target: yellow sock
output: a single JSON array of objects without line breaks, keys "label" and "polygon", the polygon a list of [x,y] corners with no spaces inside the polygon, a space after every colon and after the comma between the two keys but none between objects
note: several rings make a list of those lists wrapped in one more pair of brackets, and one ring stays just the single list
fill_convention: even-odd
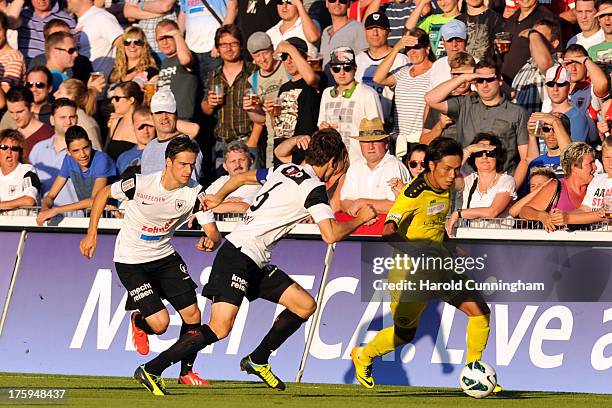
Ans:
[{"label": "yellow sock", "polygon": [[382,356],[392,351],[396,348],[406,343],[406,342],[394,334],[394,326],[391,326],[379,331],[373,340],[368,343],[364,348],[359,358],[360,361],[365,364],[371,364],[374,357]]},{"label": "yellow sock", "polygon": [[483,352],[486,346],[490,331],[489,322],[490,314],[468,317],[467,332],[466,340],[467,346],[466,364],[476,360],[481,360]]}]

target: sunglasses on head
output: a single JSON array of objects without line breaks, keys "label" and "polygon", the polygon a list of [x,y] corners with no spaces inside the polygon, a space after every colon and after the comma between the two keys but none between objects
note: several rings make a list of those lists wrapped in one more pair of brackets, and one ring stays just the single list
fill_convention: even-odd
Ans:
[{"label": "sunglasses on head", "polygon": [[498,79],[495,77],[491,77],[489,78],[480,78],[476,79],[476,83],[479,84],[481,84],[485,82],[488,83],[492,83]]},{"label": "sunglasses on head", "polygon": [[123,40],[123,44],[126,48],[127,47],[133,44],[137,46],[143,46],[144,44],[144,40],[140,39],[125,39]]},{"label": "sunglasses on head", "polygon": [[342,69],[345,72],[350,72],[353,70],[353,66],[350,64],[342,64],[340,65],[334,65],[330,68],[333,73],[340,73]]},{"label": "sunglasses on head", "polygon": [[43,89],[47,87],[47,84],[43,82],[26,82],[25,85],[28,88],[32,88],[34,87],[38,89]]},{"label": "sunglasses on head", "polygon": [[409,163],[409,167],[414,169],[415,168],[420,165],[422,167],[424,167],[424,161],[422,160],[416,161],[418,160],[410,160]]},{"label": "sunglasses on head", "polygon": [[326,0],[331,4],[337,3],[335,2],[337,1],[341,4],[348,4],[350,0]]},{"label": "sunglasses on head", "polygon": [[12,146],[4,145],[0,145],[0,150],[4,151],[9,150],[13,152],[21,152],[22,150],[22,148],[18,146]]},{"label": "sunglasses on head", "polygon": [[473,154],[475,158],[480,158],[484,157],[493,158],[497,157],[497,153],[496,150],[490,150],[492,151],[484,150],[476,152]]},{"label": "sunglasses on head", "polygon": [[553,88],[556,84],[557,87],[564,87],[568,85],[570,83],[566,81],[562,82],[549,81],[544,84],[548,87],[549,87]]}]

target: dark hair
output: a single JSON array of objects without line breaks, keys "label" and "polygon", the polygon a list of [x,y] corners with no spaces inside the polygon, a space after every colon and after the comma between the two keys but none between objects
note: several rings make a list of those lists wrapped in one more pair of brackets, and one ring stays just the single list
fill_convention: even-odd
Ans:
[{"label": "dark hair", "polygon": [[462,161],[463,157],[463,149],[460,143],[453,139],[446,137],[437,137],[428,146],[424,161],[425,173],[430,172],[429,165],[430,162],[437,163],[447,156],[458,156]]},{"label": "dark hair", "polygon": [[[582,45],[578,44],[571,44],[573,45],[569,45],[565,50],[565,53],[572,52],[580,53],[583,56],[588,56],[588,51]],[[591,1],[593,0],[588,0]]]},{"label": "dark hair", "polygon": [[66,145],[69,149],[71,143],[77,140],[83,139],[89,141],[90,141],[89,137],[86,131],[82,127],[75,125],[68,128],[65,133],[65,139]]},{"label": "dark hair", "polygon": [[173,160],[180,153],[185,151],[189,151],[193,152],[197,156],[200,151],[200,147],[197,143],[186,136],[179,136],[172,139],[168,144],[165,151],[165,158]]},{"label": "dark hair", "polygon": [[27,158],[25,154],[26,144],[25,138],[21,132],[15,129],[5,129],[0,132],[0,143],[7,139],[14,141],[21,149],[19,153],[19,162],[22,163],[27,162]]},{"label": "dark hair", "polygon": [[5,31],[7,31],[9,27],[8,17],[7,16],[4,12],[0,11],[0,27]]},{"label": "dark hair", "polygon": [[220,39],[223,35],[228,34],[232,36],[237,39],[240,44],[241,50],[243,43],[243,38],[242,33],[238,26],[234,24],[227,24],[217,28],[214,39],[215,47],[218,47]]},{"label": "dark hair", "polygon": [[27,87],[20,85],[14,86],[10,88],[6,95],[7,102],[13,103],[23,101],[28,107],[32,105],[33,101],[34,101],[33,94]]},{"label": "dark hair", "polygon": [[156,30],[160,27],[169,25],[170,26],[174,27],[173,28],[178,30],[179,28],[178,23],[177,25],[176,21],[168,19],[163,19],[156,24],[155,29]]},{"label": "dark hair", "polygon": [[144,93],[140,87],[137,82],[131,81],[124,82],[120,82],[114,89],[120,89],[124,91],[126,97],[130,98],[134,98],[136,107],[141,105],[144,99]]},{"label": "dark hair", "polygon": [[70,26],[63,20],[56,18],[54,18],[44,24],[43,31],[45,41],[48,37],[51,30],[56,27],[61,27],[66,29],[70,32]]},{"label": "dark hair", "polygon": [[412,154],[413,153],[419,151],[426,153],[428,148],[429,147],[425,144],[419,143],[418,144],[414,144],[410,149],[407,156],[409,158]]},{"label": "dark hair", "polygon": [[[505,148],[502,142],[496,135],[485,133],[478,133],[472,141],[471,144],[477,144],[483,141],[489,141],[491,145],[496,147],[495,152],[497,153],[496,160],[496,171],[500,174],[503,170],[506,159],[507,153]],[[476,172],[477,170],[475,163],[475,158],[472,154],[467,160],[467,164],[471,166]]]},{"label": "dark hair", "polygon": [[418,45],[425,46],[429,47],[428,59],[433,63],[436,59],[430,40],[429,35],[427,32],[420,28],[416,28],[410,31],[406,30],[410,35],[418,39]]},{"label": "dark hair", "polygon": [[74,38],[71,33],[62,31],[58,31],[48,36],[45,40],[45,54],[48,58],[50,51],[67,38]]},{"label": "dark hair", "polygon": [[543,18],[538,20],[533,24],[534,28],[536,26],[545,26],[549,28],[551,32],[552,41],[553,40],[560,40],[561,38],[561,32],[560,25],[555,21],[549,18]]},{"label": "dark hair", "polygon": [[332,158],[334,164],[340,163],[348,154],[346,147],[339,132],[332,128],[326,128],[316,131],[312,136],[308,148],[305,153],[305,160],[307,164],[319,166],[325,165]]},{"label": "dark hair", "polygon": [[476,64],[475,69],[476,70],[485,68],[492,69],[495,71],[496,76],[499,76],[500,74],[499,70],[497,66],[491,62],[486,60],[481,60]]},{"label": "dark hair", "polygon": [[139,165],[130,165],[121,173],[120,178],[123,179],[127,179],[141,173],[141,166]]},{"label": "dark hair", "polygon": [[26,74],[26,78],[31,73],[36,72],[40,72],[44,73],[47,78],[47,85],[48,87],[53,85],[53,78],[52,74],[49,69],[45,66],[39,65],[41,66],[35,66],[30,68]]},{"label": "dark hair", "polygon": [[139,105],[141,106],[136,107],[132,113],[132,117],[133,119],[136,114],[144,116],[152,116],[152,114],[149,107],[144,105]]},{"label": "dark hair", "polygon": [[73,101],[65,97],[63,97],[55,100],[52,104],[52,115],[54,115],[55,114],[57,110],[63,107],[71,107],[75,109],[76,111],[78,108],[76,102]]}]

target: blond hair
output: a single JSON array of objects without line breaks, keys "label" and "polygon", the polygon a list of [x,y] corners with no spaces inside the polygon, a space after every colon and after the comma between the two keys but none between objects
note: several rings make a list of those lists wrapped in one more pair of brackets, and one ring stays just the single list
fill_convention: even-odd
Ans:
[{"label": "blond hair", "polygon": [[128,68],[128,63],[123,40],[135,37],[138,37],[144,41],[139,61],[135,68],[136,72],[145,72],[148,68],[157,66],[153,58],[150,53],[150,48],[145,33],[140,27],[134,25],[126,28],[122,36],[122,40],[117,48],[117,53],[113,70],[109,79],[111,83],[118,82],[127,74]]},{"label": "blond hair", "polygon": [[582,168],[583,161],[585,154],[590,154],[594,155],[594,149],[586,143],[582,142],[575,142],[570,144],[565,148],[561,154],[561,164],[564,174],[566,178],[571,176],[572,167],[574,166]]},{"label": "blond hair", "polygon": [[70,99],[74,100],[78,108],[83,109],[87,115],[92,116],[95,114],[97,106],[96,101],[99,92],[94,88],[89,88],[81,81],[77,79],[69,79],[62,82],[61,86],[64,87]]},{"label": "blond hair", "polygon": [[535,167],[530,170],[530,177],[532,178],[535,176],[542,176],[546,177],[550,179],[555,179],[557,178],[555,173],[551,168],[547,167]]}]

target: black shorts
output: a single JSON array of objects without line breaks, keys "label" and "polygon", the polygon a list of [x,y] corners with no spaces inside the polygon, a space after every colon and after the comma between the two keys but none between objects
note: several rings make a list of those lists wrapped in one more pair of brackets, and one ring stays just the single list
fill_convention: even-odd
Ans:
[{"label": "black shorts", "polygon": [[212,300],[212,302],[224,302],[240,306],[244,296],[250,301],[260,298],[277,303],[282,295],[294,282],[287,274],[273,265],[268,265],[260,269],[253,260],[238,249],[230,242],[226,240],[218,252],[215,258],[208,283],[204,286],[202,295]]},{"label": "black shorts", "polygon": [[197,303],[196,293],[194,290],[197,286],[188,273],[187,266],[177,252],[158,260],[139,264],[133,264],[115,263],[119,279],[127,290],[128,294],[126,305],[126,310],[133,310],[137,309],[146,317],[165,309],[162,299],[167,299],[176,311]]}]

